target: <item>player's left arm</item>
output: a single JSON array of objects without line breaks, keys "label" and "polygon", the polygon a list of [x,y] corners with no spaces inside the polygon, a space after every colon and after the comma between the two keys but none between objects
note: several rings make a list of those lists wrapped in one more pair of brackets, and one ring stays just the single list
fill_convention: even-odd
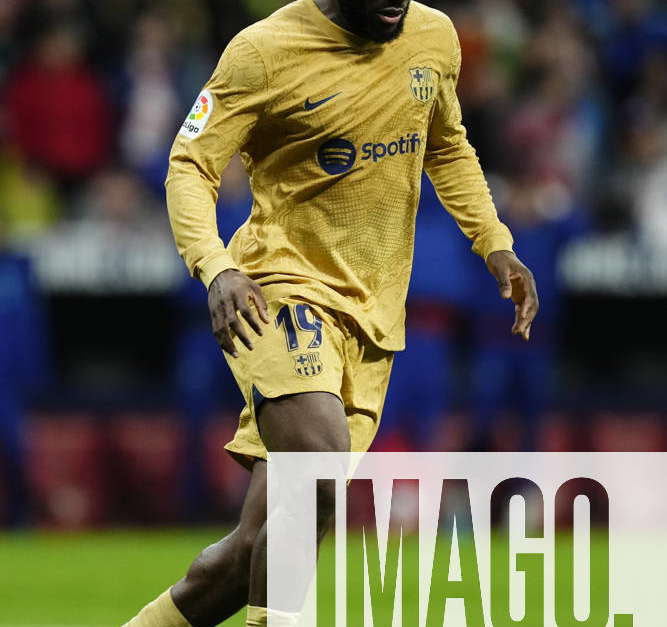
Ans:
[{"label": "player's left arm", "polygon": [[466,130],[462,123],[461,109],[456,90],[461,64],[461,52],[458,37],[451,21],[447,18],[447,39],[450,43],[448,50],[453,51],[448,68],[440,77],[437,100],[429,130],[424,166],[441,201],[463,232],[473,242],[472,249],[484,259],[489,270],[498,282],[501,297],[514,300],[516,316],[511,332],[529,340],[530,328],[539,308],[539,304],[535,282],[531,271],[519,260],[513,251],[513,239],[509,230],[499,219],[485,178],[475,151],[467,140]]}]

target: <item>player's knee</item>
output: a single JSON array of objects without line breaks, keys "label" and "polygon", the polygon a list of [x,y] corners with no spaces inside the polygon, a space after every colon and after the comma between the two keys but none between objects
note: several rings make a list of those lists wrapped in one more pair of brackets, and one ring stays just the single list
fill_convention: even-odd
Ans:
[{"label": "player's knee", "polygon": [[218,570],[218,558],[216,554],[217,543],[208,547],[201,552],[190,566],[186,576],[186,583],[192,585],[210,585],[214,583],[215,577]]},{"label": "player's knee", "polygon": [[257,527],[253,525],[247,525],[241,524],[236,530],[237,538],[235,543],[237,548],[238,554],[241,559],[250,559],[254,547],[262,527]]},{"label": "player's knee", "polygon": [[255,527],[248,525],[239,525],[230,535],[204,549],[191,565],[187,575],[187,579],[203,584],[212,585],[229,574],[230,570],[235,570],[244,564],[249,566],[253,549],[261,527]]}]

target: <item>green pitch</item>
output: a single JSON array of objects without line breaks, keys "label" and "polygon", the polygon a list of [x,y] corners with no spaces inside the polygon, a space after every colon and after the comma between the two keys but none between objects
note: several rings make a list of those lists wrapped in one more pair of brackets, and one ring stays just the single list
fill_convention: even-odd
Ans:
[{"label": "green pitch", "polygon": [[[201,549],[225,535],[225,530],[206,529],[201,530],[147,531],[114,531],[84,534],[36,534],[0,535],[0,554],[2,561],[0,572],[0,627],[118,627],[130,618],[146,603],[156,597],[185,573],[188,566]],[[326,541],[320,554],[323,564],[331,564],[333,559],[333,544]],[[225,627],[244,627],[245,609],[225,623]],[[354,543],[359,543],[359,536],[355,536]]]},{"label": "green pitch", "polygon": [[[80,535],[21,534],[0,536],[0,554],[2,561],[0,572],[0,627],[119,627],[136,613],[144,604],[157,596],[184,574],[189,564],[202,549],[224,535],[224,531],[209,530],[193,531],[159,531],[137,532],[113,531]],[[228,625],[243,627],[242,615]]]},{"label": "green pitch", "polygon": [[[0,627],[118,627],[130,618],[146,603],[156,597],[185,573],[188,566],[201,549],[224,535],[224,530],[207,529],[201,530],[149,531],[114,531],[84,534],[0,534]],[[321,551],[320,572],[332,574],[333,544],[326,541]],[[245,610],[226,622],[224,627],[244,627]],[[331,624],[331,614],[325,604],[333,602],[329,595],[323,595],[325,619],[321,623],[326,627]],[[409,541],[406,545],[408,561],[416,556],[416,544]],[[360,538],[357,534],[349,545],[358,556]],[[389,622],[380,607],[381,622]]]}]

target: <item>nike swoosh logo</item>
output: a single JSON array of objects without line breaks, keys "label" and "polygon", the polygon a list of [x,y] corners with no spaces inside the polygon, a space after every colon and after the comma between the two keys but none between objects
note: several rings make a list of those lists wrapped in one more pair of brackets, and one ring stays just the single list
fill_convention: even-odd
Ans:
[{"label": "nike swoosh logo", "polygon": [[316,102],[310,102],[309,98],[305,101],[304,108],[307,112],[315,109],[336,97],[342,92],[337,93],[328,97]]}]

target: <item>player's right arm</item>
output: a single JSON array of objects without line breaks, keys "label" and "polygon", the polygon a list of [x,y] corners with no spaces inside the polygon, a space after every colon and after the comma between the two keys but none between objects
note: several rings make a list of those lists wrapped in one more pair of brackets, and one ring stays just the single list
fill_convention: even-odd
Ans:
[{"label": "player's right arm", "polygon": [[238,355],[232,339],[235,333],[250,350],[252,345],[239,318],[239,312],[257,333],[261,334],[261,328],[248,305],[253,302],[263,322],[268,322],[266,305],[258,285],[239,271],[234,260],[219,236],[216,219],[216,205],[221,176],[231,157],[247,144],[261,116],[267,99],[268,79],[262,57],[254,46],[240,34],[232,40],[224,52],[214,72],[177,135],[171,151],[166,187],[169,217],[177,248],[192,276],[200,279],[208,289],[213,331],[221,347],[232,355]]}]

